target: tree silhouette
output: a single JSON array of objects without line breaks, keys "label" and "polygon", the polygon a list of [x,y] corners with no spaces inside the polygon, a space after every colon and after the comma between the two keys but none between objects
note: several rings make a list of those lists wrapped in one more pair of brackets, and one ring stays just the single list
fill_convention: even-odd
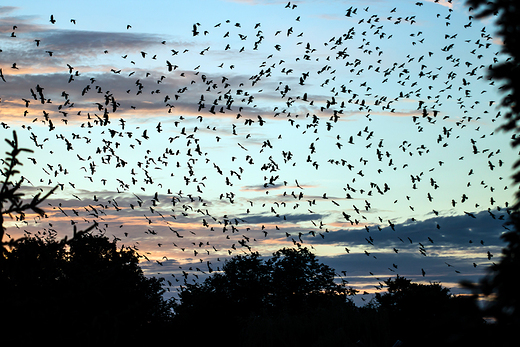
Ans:
[{"label": "tree silhouette", "polygon": [[[467,4],[479,11],[476,15],[477,18],[485,18],[494,15],[497,17],[496,22],[499,28],[498,34],[502,39],[503,43],[502,48],[502,52],[510,56],[506,61],[493,67],[490,72],[491,77],[495,80],[504,82],[504,85],[500,87],[502,91],[507,93],[502,100],[502,104],[507,110],[505,115],[507,122],[501,126],[501,130],[518,132],[520,128],[520,23],[518,19],[520,16],[520,3],[517,1],[505,0],[466,0]],[[515,183],[520,183],[520,172],[518,169],[520,166],[520,159],[513,166],[518,170],[513,176]],[[512,146],[517,148],[520,144],[520,137],[513,136]],[[515,205],[517,210],[520,205],[520,192],[516,192],[517,201]]]},{"label": "tree silhouette", "polygon": [[487,296],[495,296],[487,312],[497,319],[502,324],[511,328],[520,326],[520,307],[518,289],[518,277],[520,266],[520,235],[518,231],[520,224],[520,214],[514,213],[511,217],[511,224],[514,225],[517,231],[511,231],[503,234],[501,238],[508,244],[502,251],[502,256],[500,262],[492,266],[490,276],[486,277],[481,281],[483,293]]},{"label": "tree silhouette", "polygon": [[335,270],[326,265],[318,262],[316,256],[307,249],[308,248],[284,248],[274,253],[272,258],[264,262],[259,253],[255,252],[245,255],[238,255],[225,262],[221,272],[213,274],[202,283],[188,284],[182,288],[180,294],[180,305],[176,308],[179,312],[199,306],[201,297],[206,296],[218,297],[220,302],[226,301],[228,305],[238,306],[244,312],[257,312],[274,308],[278,310],[282,308],[298,310],[308,304],[312,304],[314,299],[320,300],[331,299],[347,300],[347,294],[355,294],[354,290],[346,288],[344,284],[339,284],[334,281]]},{"label": "tree silhouette", "polygon": [[[208,323],[204,325],[205,332],[210,336],[214,333],[224,338],[238,338],[240,345],[267,345],[274,335],[269,336],[270,332],[260,329],[267,324],[272,327],[271,332],[280,338],[274,342],[280,343],[282,334],[291,341],[289,345],[295,345],[298,340],[293,329],[286,330],[287,321],[294,322],[313,315],[336,317],[333,311],[355,307],[348,295],[355,294],[354,290],[346,287],[344,283],[339,284],[335,282],[335,273],[333,269],[319,262],[314,254],[307,249],[299,247],[295,249],[284,248],[274,253],[272,257],[264,261],[258,252],[242,255],[238,255],[225,262],[221,271],[212,274],[201,283],[187,283],[180,289],[179,300],[175,307],[175,326],[186,333],[187,338],[198,331],[201,317]],[[328,330],[324,329],[320,336],[325,334]],[[250,336],[255,336],[252,342]]]},{"label": "tree silhouette", "polygon": [[11,152],[6,152],[6,159],[2,161],[6,168],[0,169],[0,175],[4,177],[0,191],[0,242],[2,243],[1,252],[3,252],[6,244],[3,239],[5,233],[4,218],[4,214],[13,218],[13,214],[17,214],[16,218],[21,221],[25,219],[25,211],[31,210],[40,216],[44,216],[44,211],[37,206],[57,190],[57,185],[41,198],[41,192],[34,196],[30,203],[24,203],[22,198],[25,194],[19,191],[25,179],[23,176],[17,181],[13,181],[14,177],[21,172],[16,168],[23,165],[17,158],[20,153],[25,152],[33,152],[32,150],[24,148],[19,148],[17,135],[13,130],[13,140],[5,139],[11,148]]},{"label": "tree silhouette", "polygon": [[450,345],[454,346],[480,344],[490,338],[484,322],[479,312],[475,298],[471,296],[452,296],[449,290],[438,283],[423,284],[415,283],[398,275],[395,279],[386,279],[387,292],[383,294],[377,292],[374,299],[380,315],[387,315],[392,338],[401,341],[404,346],[445,346]]},{"label": "tree silhouette", "polygon": [[171,316],[170,303],[162,298],[163,290],[159,278],[146,278],[138,264],[138,257],[131,248],[117,248],[116,243],[101,235],[95,236],[87,232],[78,232],[74,238],[57,240],[56,235],[45,232],[42,236],[25,237],[14,241],[10,250],[4,253],[0,276],[0,285],[2,298],[7,298],[3,304],[3,330],[11,332],[5,341],[18,342],[41,342],[46,340],[46,335],[51,340],[56,338],[52,331],[59,329],[59,337],[62,338],[93,343],[105,343],[127,341],[138,341],[146,336],[149,332],[167,322]]},{"label": "tree silhouette", "polygon": [[[517,290],[517,280],[520,269],[520,191],[516,190],[516,203],[510,216],[509,224],[513,228],[501,237],[508,245],[502,250],[502,256],[498,264],[494,265],[488,275],[477,285],[465,282],[465,285],[473,289],[478,293],[482,293],[492,299],[491,304],[487,306],[485,313],[496,318],[501,330],[499,335],[504,336],[504,341],[513,336],[517,327],[520,326],[520,302]],[[478,10],[477,18],[485,18],[493,15],[497,17],[496,22],[499,27],[499,34],[503,42],[503,52],[511,57],[505,62],[493,67],[490,74],[493,79],[505,82],[501,89],[507,93],[502,100],[502,104],[507,110],[506,116],[507,122],[501,126],[502,130],[514,132],[512,139],[512,147],[520,147],[520,137],[516,135],[520,129],[520,23],[518,19],[520,15],[520,5],[519,1],[501,0],[466,0],[467,4]],[[512,168],[517,170],[513,176],[514,184],[520,184],[520,159],[518,159]]]},{"label": "tree silhouette", "polygon": [[465,281],[461,284],[473,290],[476,296],[482,294],[487,298],[482,314],[491,318],[496,319],[496,335],[500,340],[503,346],[512,346],[517,345],[513,342],[516,335],[517,329],[520,325],[520,297],[518,293],[518,276],[520,272],[520,213],[516,211],[511,214],[509,223],[514,229],[504,233],[501,237],[508,245],[502,249],[502,255],[499,262],[491,266],[488,271],[488,274],[477,283],[473,283]]},{"label": "tree silhouette", "polygon": [[269,270],[270,282],[270,288],[269,298],[270,304],[276,307],[285,306],[290,308],[296,310],[309,305],[315,305],[314,299],[322,303],[325,299],[335,301],[339,296],[343,301],[346,296],[356,294],[355,290],[348,288],[343,284],[338,284],[334,281],[335,275],[335,270],[328,266],[319,262],[315,255],[306,248],[284,248],[274,253],[272,258],[269,259],[266,264]]}]

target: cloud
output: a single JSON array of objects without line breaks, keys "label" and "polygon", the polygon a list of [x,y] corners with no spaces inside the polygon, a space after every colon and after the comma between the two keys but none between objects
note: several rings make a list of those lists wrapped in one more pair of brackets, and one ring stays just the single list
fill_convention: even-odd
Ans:
[{"label": "cloud", "polygon": [[10,13],[18,9],[18,7],[10,6],[0,6],[0,15],[2,15]]},{"label": "cloud", "polygon": [[259,225],[262,224],[284,224],[289,223],[293,224],[305,221],[320,220],[326,216],[319,214],[285,214],[284,218],[278,217],[271,215],[242,215],[243,220],[244,218],[245,223],[254,225],[255,224]]},{"label": "cloud", "polygon": [[[453,8],[453,0],[424,0],[427,2],[434,3],[445,7],[452,8]],[[456,1],[458,0],[454,0]]]},{"label": "cloud", "polygon": [[[369,226],[368,232],[363,228],[355,228],[330,232],[324,242],[349,245],[356,244],[365,244],[369,246],[364,239],[369,236],[373,237],[375,246],[380,249],[389,249],[400,246],[405,247],[415,247],[419,241],[425,245],[433,245],[428,239],[429,236],[433,241],[435,245],[441,247],[447,246],[452,247],[461,247],[461,245],[470,245],[470,239],[474,245],[478,245],[482,239],[487,247],[498,246],[502,244],[498,237],[507,230],[503,227],[507,220],[507,213],[503,211],[492,211],[494,218],[486,210],[475,214],[475,219],[465,215],[441,216],[418,221],[395,224],[395,230],[386,225],[379,231],[376,226]],[[412,239],[411,243],[408,238]]]},{"label": "cloud", "polygon": [[96,56],[104,54],[104,51],[123,53],[138,53],[147,49],[160,47],[163,36],[149,34],[124,32],[105,32],[72,30],[50,30],[45,32],[40,33],[42,37],[42,46],[47,49],[62,52],[68,57],[71,55],[79,57],[88,57],[92,55]]}]

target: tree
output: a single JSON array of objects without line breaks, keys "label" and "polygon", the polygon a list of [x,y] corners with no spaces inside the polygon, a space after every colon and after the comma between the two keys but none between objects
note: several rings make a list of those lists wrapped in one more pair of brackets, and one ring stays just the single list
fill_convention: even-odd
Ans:
[{"label": "tree", "polygon": [[242,312],[252,313],[258,313],[263,310],[278,309],[297,309],[311,303],[315,296],[319,300],[330,298],[346,300],[348,294],[355,294],[354,290],[346,288],[344,284],[339,284],[334,281],[335,270],[326,265],[318,262],[316,256],[307,249],[302,247],[294,249],[284,248],[274,253],[272,258],[264,262],[257,251],[246,255],[239,255],[232,258],[223,265],[222,272],[216,273],[207,278],[203,283],[189,284],[182,288],[180,294],[180,305],[176,308],[181,312],[188,308],[192,308],[199,304],[202,296],[212,296],[225,301],[229,304],[238,306]]},{"label": "tree", "polygon": [[[350,309],[354,307],[348,296],[356,292],[352,289],[346,287],[344,283],[335,283],[335,271],[328,266],[319,262],[315,255],[306,248],[299,247],[294,249],[285,248],[275,252],[271,258],[263,260],[258,252],[236,256],[225,262],[221,272],[213,273],[201,283],[193,284],[187,283],[180,290],[178,302],[175,306],[175,326],[190,336],[189,332],[198,333],[201,319],[205,321],[204,330],[209,337],[218,334],[222,339],[233,338],[240,345],[256,346],[268,344],[276,334],[278,343],[287,338],[285,345],[296,345],[301,337],[295,335],[299,332],[287,326],[299,321],[298,327],[312,324],[312,317],[323,317],[322,323],[333,321],[323,318],[328,316],[332,319],[337,316],[332,311]],[[337,325],[330,324],[322,331],[316,331],[313,339],[337,331]],[[267,326],[272,327],[266,331],[261,328]],[[310,345],[308,340],[303,342]]]},{"label": "tree", "polygon": [[376,293],[374,300],[380,315],[387,315],[391,333],[392,339],[402,341],[404,346],[441,346],[480,345],[489,338],[484,322],[479,313],[475,298],[471,296],[452,296],[449,290],[438,283],[423,284],[415,283],[403,277],[398,276],[394,279],[386,279],[387,293]]},{"label": "tree", "polygon": [[472,290],[477,295],[482,295],[487,298],[486,303],[482,310],[481,315],[496,319],[496,336],[500,337],[501,345],[506,346],[515,346],[514,340],[520,323],[520,297],[518,293],[518,275],[520,272],[520,212],[514,211],[510,216],[509,223],[514,229],[502,234],[500,238],[508,244],[502,250],[502,255],[499,262],[491,266],[488,270],[488,274],[477,283],[473,283],[465,281],[462,285]]},{"label": "tree", "polygon": [[[510,217],[509,224],[513,228],[500,237],[508,244],[502,251],[502,256],[498,264],[493,265],[488,275],[476,285],[471,283],[463,283],[479,294],[483,294],[491,300],[484,313],[497,319],[501,336],[505,336],[503,341],[512,341],[517,328],[520,324],[520,302],[517,290],[517,278],[520,271],[520,191],[516,190],[516,202],[515,202]],[[509,56],[507,61],[493,67],[490,73],[491,78],[505,82],[501,89],[507,93],[502,100],[502,104],[506,109],[505,117],[507,121],[500,129],[514,132],[512,143],[513,148],[520,146],[520,136],[515,136],[520,128],[520,23],[518,19],[520,15],[520,2],[513,0],[466,0],[467,5],[475,8],[477,18],[486,18],[492,15],[496,16],[496,23],[499,27],[499,34],[503,42],[502,51]],[[512,166],[516,171],[513,176],[514,184],[520,184],[520,159]]]},{"label": "tree", "polygon": [[497,319],[499,323],[508,328],[513,329],[520,326],[520,297],[518,293],[518,276],[520,268],[520,213],[516,212],[511,215],[511,223],[516,230],[505,233],[500,237],[508,244],[502,251],[502,256],[498,264],[494,264],[490,270],[490,275],[482,279],[481,284],[481,288],[484,294],[489,297],[495,297],[491,304],[488,308],[486,312]]},{"label": "tree", "polygon": [[335,275],[335,270],[327,265],[318,262],[317,257],[306,248],[284,248],[274,253],[272,258],[268,260],[266,264],[269,270],[270,284],[269,303],[276,307],[285,306],[291,309],[296,310],[309,305],[316,305],[315,299],[321,303],[327,300],[335,301],[339,298],[344,301],[348,294],[353,295],[356,291],[351,288],[346,288],[344,284],[339,284],[334,281]]},{"label": "tree", "polygon": [[437,283],[427,285],[415,283],[403,277],[398,276],[394,279],[390,278],[384,282],[387,286],[387,293],[375,293],[375,299],[380,309],[389,311],[392,316],[402,322],[406,322],[406,324],[410,324],[421,317],[434,320],[445,311],[451,297],[449,290]]},{"label": "tree", "polygon": [[[518,19],[520,16],[520,2],[513,0],[466,0],[467,5],[476,9],[476,18],[485,18],[493,15],[497,17],[496,22],[499,28],[498,34],[503,41],[502,52],[510,56],[505,62],[492,67],[489,75],[495,80],[505,82],[501,89],[504,93],[508,93],[502,98],[502,105],[507,110],[505,115],[507,122],[501,126],[501,130],[518,132],[520,129],[520,23]],[[520,172],[518,169],[520,166],[520,159],[514,165],[517,171],[513,177],[515,183],[520,183]],[[513,136],[512,146],[517,148],[520,144],[520,137]],[[520,192],[517,191],[517,201],[515,205],[516,211],[520,206]]]},{"label": "tree", "polygon": [[13,140],[5,139],[11,148],[11,152],[6,152],[7,158],[1,161],[7,166],[0,170],[0,175],[4,177],[0,191],[0,239],[1,245],[0,252],[3,252],[6,245],[3,240],[5,231],[4,220],[4,214],[13,218],[13,214],[17,214],[17,220],[25,220],[25,210],[31,210],[43,218],[45,212],[37,206],[57,190],[58,185],[42,197],[40,197],[41,193],[34,196],[30,203],[23,203],[22,198],[24,194],[19,191],[25,179],[23,176],[17,181],[13,181],[13,177],[20,173],[16,168],[23,165],[17,158],[20,153],[25,152],[33,152],[32,150],[24,148],[19,148],[17,136],[15,131],[13,131]]},{"label": "tree", "polygon": [[9,298],[3,302],[3,330],[11,333],[4,341],[19,342],[44,342],[47,336],[50,340],[62,338],[93,343],[106,343],[126,341],[138,341],[154,328],[168,322],[171,314],[170,303],[162,298],[163,289],[159,279],[145,277],[138,263],[138,258],[132,248],[117,248],[115,241],[110,241],[104,236],[91,234],[87,232],[78,232],[74,238],[58,240],[55,234],[45,233],[37,236],[21,238],[12,243],[12,248],[3,254],[2,265],[0,269],[0,287],[3,298]]}]

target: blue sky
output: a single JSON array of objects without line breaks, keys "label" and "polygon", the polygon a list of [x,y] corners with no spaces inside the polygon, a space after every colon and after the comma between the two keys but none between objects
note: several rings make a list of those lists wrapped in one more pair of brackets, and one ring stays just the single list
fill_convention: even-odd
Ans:
[{"label": "blue sky", "polygon": [[[23,145],[36,151],[23,161],[28,197],[59,183],[60,191],[47,202],[48,219],[9,223],[7,232],[12,238],[42,229],[71,233],[71,223],[84,228],[97,219],[100,231],[138,249],[151,261],[142,263],[147,273],[177,279],[186,270],[194,281],[208,261],[215,270],[229,256],[252,250],[265,255],[296,243],[313,248],[317,255],[339,272],[344,271],[351,286],[372,293],[381,280],[398,274],[420,282],[437,281],[454,288],[461,279],[478,279],[499,256],[507,211],[515,190],[510,178],[517,155],[510,147],[511,135],[496,131],[502,120],[500,84],[487,78],[489,66],[505,60],[492,23],[475,20],[461,2],[379,1],[301,1],[288,3],[276,1],[220,1],[124,3],[95,1],[76,5],[58,1],[47,3],[23,0],[15,6],[0,7],[0,65],[3,75],[0,110],[4,138],[16,130]],[[42,87],[43,103],[36,87]]]}]

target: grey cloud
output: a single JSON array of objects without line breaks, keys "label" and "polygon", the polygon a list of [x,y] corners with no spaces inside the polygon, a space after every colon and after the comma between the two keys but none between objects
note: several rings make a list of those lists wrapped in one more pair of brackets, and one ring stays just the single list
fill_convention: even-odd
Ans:
[{"label": "grey cloud", "polygon": [[42,39],[47,49],[62,50],[71,53],[84,53],[90,51],[95,51],[103,54],[103,50],[116,51],[125,51],[129,50],[133,52],[140,52],[141,50],[161,45],[162,38],[158,35],[120,32],[106,32],[71,30],[52,31],[42,32]]},{"label": "grey cloud", "polygon": [[[371,236],[380,247],[385,247],[398,245],[401,243],[399,237],[409,244],[408,237],[414,242],[425,242],[429,243],[427,236],[433,239],[435,244],[442,245],[468,244],[470,239],[475,243],[480,243],[480,240],[484,240],[485,244],[496,246],[500,244],[499,237],[506,230],[503,226],[507,219],[507,217],[502,220],[497,218],[501,215],[508,216],[504,211],[494,211],[495,219],[493,219],[487,211],[482,211],[474,215],[478,218],[474,219],[466,215],[450,216],[430,218],[426,220],[403,224],[396,224],[394,232],[390,227],[386,226],[380,231],[374,226],[369,226],[369,233],[364,229],[358,229],[340,230],[329,233],[326,239],[326,243],[357,243],[361,241],[366,244],[365,237]],[[441,227],[437,230],[437,223]]]},{"label": "grey cloud", "polygon": [[251,224],[261,224],[276,223],[274,224],[291,223],[291,224],[304,221],[319,220],[325,217],[325,215],[319,214],[286,214],[285,219],[281,217],[277,217],[274,215],[244,215],[240,216],[248,223]]},{"label": "grey cloud", "polygon": [[14,11],[19,8],[12,6],[0,6],[0,14],[6,14],[10,13]]}]

